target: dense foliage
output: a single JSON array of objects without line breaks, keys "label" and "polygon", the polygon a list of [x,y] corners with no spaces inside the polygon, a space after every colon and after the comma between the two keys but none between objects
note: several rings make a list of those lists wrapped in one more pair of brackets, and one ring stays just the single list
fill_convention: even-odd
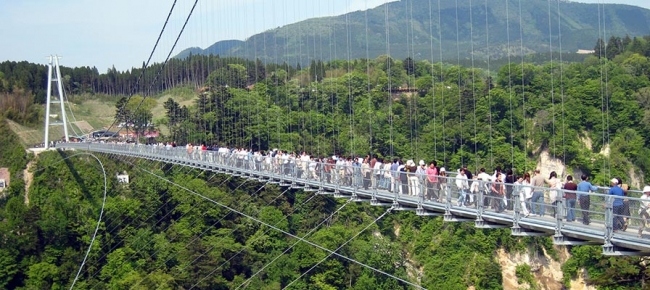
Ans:
[{"label": "dense foliage", "polygon": [[[327,196],[314,196],[310,193],[240,179],[145,161],[121,160],[100,156],[109,175],[106,207],[99,234],[75,288],[84,289],[123,288],[189,288],[194,285],[202,289],[231,289],[237,287],[268,263],[267,267],[247,283],[254,289],[275,289],[285,286],[326,256],[324,252],[304,243],[299,243],[282,255],[295,239],[210,202],[145,172],[142,168],[182,185],[190,190],[329,249],[335,249],[370,224],[386,210],[363,203],[350,203]],[[90,241],[101,204],[103,181],[97,162],[87,155],[71,156],[78,153],[48,152],[39,155],[28,206],[19,195],[11,196],[1,211],[0,283],[1,288],[56,289],[68,287],[72,282]],[[447,289],[464,289],[472,285],[480,289],[500,288],[501,282],[500,267],[492,254],[500,248],[516,251],[538,243],[534,240],[513,238],[507,230],[479,230],[468,224],[443,224],[441,218],[434,219],[401,212],[388,214],[337,252],[408,281],[419,282],[428,289],[441,284]],[[341,258],[331,257],[293,284],[292,289],[407,289],[407,285]],[[117,184],[114,174],[124,170],[131,172],[131,184]],[[541,245],[551,251],[550,244],[539,239]],[[335,209],[343,207],[330,218]]]},{"label": "dense foliage", "polygon": [[[1,195],[20,195],[24,192],[23,170],[26,166],[29,156],[26,155],[25,150],[16,134],[10,130],[4,118],[0,115],[0,167],[8,167],[11,177],[10,187]],[[4,200],[0,198],[0,206],[4,204]]]},{"label": "dense foliage", "polygon": [[[317,155],[335,153],[438,159],[441,166],[511,166],[520,171],[532,168],[541,149],[602,180],[614,175],[625,177],[632,167],[649,173],[650,83],[647,55],[634,50],[634,40],[615,54],[590,57],[581,63],[512,64],[495,71],[381,56],[373,60],[317,62],[305,69],[282,65],[267,67],[253,77],[242,60],[232,59],[206,74],[207,89],[198,96],[194,106],[186,107],[171,99],[165,102],[170,138],[178,142],[219,143],[247,147],[305,150]],[[151,162],[100,156],[110,177],[104,222],[76,287],[86,289],[121,288],[197,288],[224,289],[237,287],[294,243],[294,239],[212,203],[143,171],[148,169],[191,190],[330,249],[335,249],[383,214],[386,209],[351,202],[330,219],[324,220],[346,202],[310,193],[251,182],[231,177]],[[62,288],[70,285],[89,245],[101,204],[103,180],[95,159],[82,155],[64,159],[75,153],[47,152],[39,155],[27,205],[19,173],[0,209],[0,288]],[[386,272],[429,288],[458,289],[492,289],[502,287],[501,268],[494,256],[497,249],[544,251],[556,257],[549,238],[513,238],[508,230],[480,230],[467,223],[443,223],[441,218],[419,217],[409,212],[390,213],[337,252]],[[566,282],[585,268],[591,284],[607,287],[642,288],[648,278],[645,258],[602,258],[599,247],[572,247],[570,260],[563,266]],[[330,257],[291,286],[295,289],[402,289],[405,285],[341,258]],[[287,285],[328,254],[300,242],[246,283],[253,289],[276,289]],[[4,123],[0,121],[0,164],[20,173],[28,159]],[[131,173],[131,184],[117,184],[114,174],[125,171]],[[525,264],[517,267],[518,278],[532,284]],[[609,147],[609,159],[598,153]],[[635,40],[647,47],[646,39]]]},{"label": "dense foliage", "polygon": [[[481,167],[492,168],[497,165],[514,168],[520,173],[533,167],[539,153],[545,150],[568,165],[595,177],[596,182],[603,183],[611,176],[629,176],[631,168],[638,168],[640,177],[650,173],[650,89],[649,44],[645,38],[634,38],[625,49],[611,55],[612,59],[591,56],[580,63],[548,62],[544,64],[514,63],[493,71],[406,59],[402,61],[383,56],[373,60],[335,61],[310,66],[291,74],[281,68],[267,72],[266,79],[244,88],[245,67],[235,64],[228,65],[226,72],[214,71],[208,78],[209,90],[199,95],[193,107],[182,106],[171,98],[165,102],[166,118],[156,123],[169,126],[171,142],[218,143],[257,149],[277,148],[299,151],[305,150],[315,155],[325,155],[333,153],[438,160],[442,166],[457,167],[465,163],[475,170]],[[609,150],[609,155],[599,154]]]},{"label": "dense foliage", "polygon": [[[337,253],[430,289],[441,286],[445,289],[500,289],[502,285],[501,266],[495,258],[496,250],[503,249],[510,253],[522,251],[556,254],[549,238],[519,238],[511,236],[509,229],[477,229],[470,223],[443,223],[442,218],[420,217],[411,212],[391,212],[365,231],[361,231],[386,211],[385,207],[373,207],[365,203],[349,203],[326,196],[222,175],[148,161],[99,156],[108,172],[108,198],[98,236],[75,287],[81,289],[122,289],[126,288],[171,289],[197,287],[201,289],[233,289],[245,283],[252,289],[280,289],[306,272],[290,289],[410,289],[405,284],[339,257],[330,257],[312,270],[308,270],[326,256],[325,252],[305,243],[296,243],[295,239],[198,196],[202,195],[290,233],[333,250],[360,233]],[[74,156],[75,152],[47,152],[40,154],[28,204],[24,204],[22,196],[12,195],[0,210],[0,266],[0,287],[12,289],[67,289],[75,277],[93,233],[103,194],[103,178],[97,162],[87,155]],[[621,258],[601,258],[599,247],[573,247],[573,256],[563,267],[568,281],[580,269],[587,269],[592,285],[625,285],[637,289],[647,280],[644,260],[637,257]],[[530,268],[522,264],[517,269],[516,276],[534,286]],[[113,175],[125,171],[130,172],[131,184],[119,184]],[[153,175],[149,171],[171,181],[167,182]],[[186,189],[176,186],[172,182],[182,184]]]},{"label": "dense foliage", "polygon": [[[165,65],[158,63],[151,65],[147,69],[137,68],[123,71],[119,71],[113,67],[109,69],[105,73],[101,73],[94,67],[79,67],[71,68],[62,66],[61,71],[64,88],[68,94],[96,93],[116,95],[129,95],[135,93],[143,93],[150,94],[159,92],[176,86],[189,84],[197,86],[202,86],[211,71],[224,67],[231,63],[239,63],[247,68],[247,82],[254,82],[258,76],[263,78],[265,67],[259,62],[230,58],[222,58],[218,56],[191,56],[183,59],[172,59]],[[18,62],[12,61],[0,62],[0,96],[25,91],[33,95],[35,103],[44,103],[46,99],[47,77],[48,70],[46,65],[29,63],[25,61]],[[269,65],[272,70],[275,65]]]}]

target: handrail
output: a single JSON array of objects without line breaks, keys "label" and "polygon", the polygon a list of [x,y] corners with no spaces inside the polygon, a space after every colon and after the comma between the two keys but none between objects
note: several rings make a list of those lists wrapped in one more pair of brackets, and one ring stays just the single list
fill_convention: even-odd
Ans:
[{"label": "handrail", "polygon": [[[553,235],[556,242],[566,244],[580,236],[587,240],[597,240],[602,242],[606,253],[621,247],[623,239],[632,248],[650,251],[650,240],[637,238],[637,232],[644,224],[642,198],[629,196],[617,197],[607,194],[608,188],[600,188],[595,192],[582,192],[544,187],[540,187],[446,176],[435,176],[439,182],[429,182],[426,174],[362,168],[358,163],[352,166],[341,163],[327,163],[302,160],[285,156],[263,156],[250,153],[242,154],[227,152],[193,150],[189,153],[185,148],[109,143],[63,143],[59,147],[129,155],[198,167],[206,169],[215,168],[250,177],[263,177],[270,181],[293,187],[302,186],[322,191],[330,190],[339,196],[342,191],[349,197],[361,200],[371,200],[376,205],[392,203],[396,210],[412,208],[418,210],[418,215],[443,211],[446,221],[475,220],[478,227],[512,222],[513,230],[542,231]],[[567,199],[564,193],[576,193],[576,199]],[[527,196],[525,188],[530,188],[531,196]]]}]

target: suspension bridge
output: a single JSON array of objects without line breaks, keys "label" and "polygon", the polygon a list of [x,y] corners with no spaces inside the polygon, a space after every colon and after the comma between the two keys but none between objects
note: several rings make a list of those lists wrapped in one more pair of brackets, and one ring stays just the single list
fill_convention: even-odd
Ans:
[{"label": "suspension bridge", "polygon": [[[463,193],[456,186],[456,177],[438,177],[446,180],[447,186],[441,189],[439,200],[425,200],[427,186],[425,176],[417,176],[417,195],[410,195],[406,192],[391,192],[381,189],[364,189],[361,182],[347,181],[336,173],[325,173],[326,163],[315,167],[322,168],[314,176],[307,172],[299,173],[301,165],[294,166],[292,170],[285,170],[275,166],[262,166],[262,164],[283,164],[278,160],[270,160],[257,163],[252,160],[238,159],[237,154],[212,152],[188,154],[184,148],[169,149],[164,147],[128,144],[68,143],[62,143],[59,148],[71,149],[134,157],[191,167],[255,180],[261,182],[275,183],[285,187],[290,187],[313,191],[338,198],[347,198],[359,202],[369,202],[373,205],[391,207],[395,210],[412,210],[422,216],[443,217],[445,222],[473,222],[477,228],[511,228],[514,236],[552,236],[556,245],[602,245],[604,255],[650,255],[650,238],[636,235],[643,220],[637,213],[640,206],[641,198],[627,197],[630,207],[629,225],[626,231],[614,232],[614,221],[616,215],[613,210],[613,197],[607,194],[609,188],[600,188],[597,192],[583,193],[591,198],[589,208],[575,209],[577,217],[583,212],[589,214],[591,222],[587,225],[576,221],[570,222],[566,220],[567,208],[565,199],[558,201],[555,205],[545,204],[547,212],[555,211],[555,215],[535,216],[527,216],[523,213],[520,195],[515,195],[506,203],[512,203],[514,209],[500,212],[483,200],[491,198],[488,193],[480,190],[472,199],[476,201],[470,207],[459,202]],[[352,169],[351,180],[358,180],[362,177],[359,169]],[[337,166],[333,172],[347,171],[345,167]],[[572,191],[559,190],[561,196]],[[549,188],[538,188],[545,191]],[[401,182],[397,188],[401,188]]]},{"label": "suspension bridge", "polygon": [[[51,58],[48,87],[45,146],[49,146],[48,126],[64,124],[66,141],[56,145],[56,149],[73,150],[148,160],[232,176],[266,184],[271,183],[286,188],[300,189],[321,195],[345,199],[351,202],[367,202],[374,206],[386,207],[387,211],[379,219],[393,211],[412,211],[419,216],[438,217],[449,223],[473,223],[476,228],[487,229],[510,228],[512,235],[521,237],[551,236],[554,244],[567,246],[586,245],[600,245],[604,256],[650,256],[650,238],[642,232],[646,222],[640,214],[642,206],[641,192],[629,190],[625,200],[629,213],[616,212],[614,204],[618,198],[608,194],[611,188],[601,187],[590,192],[583,192],[527,186],[530,190],[543,192],[554,191],[559,198],[552,203],[531,203],[523,199],[518,189],[509,197],[498,197],[483,188],[495,184],[507,187],[512,185],[492,181],[476,180],[478,190],[470,192],[456,184],[462,184],[462,179],[454,174],[437,177],[444,185],[435,190],[435,198],[430,198],[430,188],[426,175],[391,171],[390,175],[396,179],[388,188],[365,184],[360,167],[339,164],[331,165],[320,161],[282,160],[268,155],[258,160],[240,156],[230,151],[224,152],[196,150],[190,153],[184,148],[116,142],[69,142],[64,103],[64,91],[61,87],[58,58]],[[381,151],[384,156],[395,156],[395,122],[402,122],[393,110],[403,98],[398,95],[417,93],[416,89],[401,87],[402,83],[395,83],[390,68],[392,61],[386,60],[386,84],[372,83],[369,77],[366,91],[360,94],[368,98],[367,105],[369,113],[379,98],[389,113],[382,117],[369,114],[363,126],[357,124],[354,111],[364,109],[353,105],[357,97],[349,81],[343,89],[324,83],[323,78],[335,78],[333,71],[330,76],[313,67],[304,75],[294,74],[296,89],[289,87],[294,84],[286,74],[294,68],[277,66],[272,78],[276,85],[286,83],[284,92],[275,92],[273,99],[258,101],[254,85],[245,79],[258,79],[258,75],[241,77],[242,84],[235,84],[233,80],[239,72],[231,63],[225,73],[229,81],[220,80],[208,84],[219,88],[218,92],[208,96],[216,108],[198,105],[197,115],[215,114],[231,121],[196,119],[202,129],[210,127],[209,133],[186,130],[180,138],[189,142],[217,144],[227,140],[235,142],[229,146],[261,149],[265,146],[299,148],[320,154],[328,150],[345,151],[352,155],[356,152]],[[406,54],[411,61],[419,55],[415,50],[417,37],[412,18],[414,9],[427,8],[430,39],[424,46],[430,50],[429,54],[431,82],[426,91],[433,107],[425,109],[418,105],[417,98],[407,97],[406,108],[400,107],[411,131],[401,136],[410,136],[408,152],[417,159],[431,156],[449,165],[454,155],[459,156],[460,164],[475,163],[476,168],[494,166],[493,145],[498,138],[493,119],[493,83],[489,55],[485,76],[478,75],[474,66],[475,50],[490,49],[490,28],[486,25],[486,40],[479,40],[473,27],[476,14],[470,10],[478,8],[469,1],[469,39],[461,42],[459,28],[464,24],[460,21],[457,2],[455,19],[457,59],[456,63],[460,68],[462,43],[471,44],[470,51],[466,58],[471,58],[472,69],[462,76],[459,67],[455,87],[447,85],[443,76],[443,27],[440,1],[428,0],[428,7],[413,7],[413,1],[403,1],[409,18],[406,30],[407,45]],[[562,51],[561,18],[560,0],[554,8],[548,0],[548,51],[550,55],[550,81],[551,89],[544,98],[549,99],[550,118],[537,118],[526,111],[527,103],[537,96],[526,95],[529,80],[525,80],[523,34],[523,28],[511,31],[512,25],[509,21],[518,17],[520,25],[524,20],[521,11],[521,0],[511,8],[506,0],[506,8],[507,52],[508,64],[514,63],[513,55],[521,54],[521,68],[507,66],[508,81],[500,93],[510,115],[500,116],[510,122],[500,142],[510,143],[510,155],[506,159],[514,168],[516,153],[529,154],[531,141],[529,128],[537,126],[536,122],[547,121],[551,124],[551,136],[542,142],[553,149],[554,158],[567,163],[565,134],[565,89],[562,53],[553,56],[556,50]],[[306,42],[298,41],[297,51],[289,51],[288,43],[279,57],[278,48],[274,48],[276,58],[264,60],[264,64],[294,61],[299,65],[309,59],[323,58],[329,52],[321,47],[329,47],[330,59],[344,58],[347,65],[331,69],[347,76],[351,73],[352,49],[351,25],[347,15],[344,20],[347,31],[343,57],[336,56],[336,46],[341,45],[330,32],[329,39],[305,33]],[[172,77],[169,72],[175,70],[167,65],[199,1],[185,7],[187,15],[177,26],[178,33],[168,41],[169,50],[150,83],[146,83],[143,77],[156,50],[176,4],[175,0],[159,37],[134,86],[133,91],[152,92],[158,81]],[[606,64],[601,60],[601,87],[602,147],[608,147],[610,142],[610,113]],[[329,116],[337,122],[330,132],[323,128],[325,122],[313,114],[301,115],[299,122],[291,123],[290,116],[298,111],[307,111],[310,106],[331,111]],[[255,47],[245,47],[246,53],[233,52],[225,57],[238,57],[247,56],[259,60],[257,53],[267,53],[266,45],[277,44],[278,39],[267,39],[263,37],[255,42]],[[224,95],[236,86],[246,90],[246,94],[255,105],[247,106],[244,99],[239,107],[227,107]],[[384,7],[386,55],[392,57],[390,36],[399,37],[391,29],[392,14],[389,8],[399,4],[393,4]],[[198,73],[201,85],[207,84],[212,72],[224,68],[211,67],[210,61]],[[365,60],[370,64],[369,42],[373,35],[368,29],[368,13],[356,15],[365,17]],[[60,104],[63,122],[54,124],[49,122],[51,104]],[[210,16],[200,16],[200,33],[194,35],[194,41],[208,34]],[[477,112],[478,93],[485,90],[488,112]],[[349,142],[341,144],[326,139],[345,134],[349,122]],[[563,197],[577,194],[591,202],[576,205]],[[427,125],[417,120],[427,113],[432,114],[431,131],[424,132]],[[51,82],[58,82],[59,100],[51,100]],[[171,117],[192,120],[189,112],[178,109]],[[529,214],[528,208],[545,205],[547,214]],[[601,174],[610,177],[610,164],[604,159]],[[597,32],[599,38],[606,38],[605,20]],[[516,130],[523,130],[523,142],[515,143]],[[453,136],[445,134],[458,123],[460,132]],[[627,221],[622,231],[615,223],[623,218]],[[135,113],[149,96],[145,95],[131,114]],[[383,134],[378,133],[373,123],[382,123]],[[235,210],[205,197],[205,202],[212,202],[229,210]],[[331,95],[343,95],[341,99],[321,100]],[[116,120],[104,131],[109,133],[120,121]],[[300,136],[306,134],[327,136],[320,139]],[[324,248],[309,241],[290,235],[317,248]],[[262,129],[260,124],[274,122],[275,126]],[[346,259],[350,259],[337,253],[337,249],[328,253]],[[482,76],[487,84],[484,88],[478,86]],[[367,65],[367,75],[378,68]],[[378,145],[379,135],[386,139],[384,144]],[[481,8],[488,12],[489,4],[487,0]],[[271,113],[260,115],[265,105]],[[485,156],[479,153],[480,146],[489,153]],[[458,139],[461,146],[447,146]],[[598,17],[606,15],[598,5]],[[408,76],[408,83],[415,83],[415,77]],[[340,112],[339,106],[347,108],[349,112]],[[512,111],[521,104],[521,113]],[[497,204],[510,204],[505,209],[501,206],[493,206]],[[448,107],[451,102],[457,102],[457,107]],[[229,24],[228,29],[235,29],[236,24]],[[384,174],[375,170],[371,176]],[[489,130],[481,130],[482,122]],[[293,100],[291,94],[302,96]],[[418,286],[395,277],[406,284]],[[299,136],[300,141],[292,141],[295,136]],[[515,52],[518,41],[520,52]],[[453,119],[445,118],[454,113]],[[208,6],[201,9],[216,9]],[[369,143],[362,146],[357,145],[364,142]],[[437,51],[439,58],[434,60]],[[441,64],[434,67],[436,61]],[[254,217],[246,216],[258,222]]]}]

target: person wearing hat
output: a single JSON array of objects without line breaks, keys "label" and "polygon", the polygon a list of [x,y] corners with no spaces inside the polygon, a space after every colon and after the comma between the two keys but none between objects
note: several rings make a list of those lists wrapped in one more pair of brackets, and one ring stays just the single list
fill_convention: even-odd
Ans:
[{"label": "person wearing hat", "polygon": [[613,212],[614,216],[613,223],[613,228],[614,232],[616,232],[623,229],[625,222],[623,216],[622,216],[624,208],[623,198],[625,194],[622,188],[618,186],[618,182],[617,178],[613,178],[610,182],[611,187],[608,194],[615,196],[613,203]]},{"label": "person wearing hat", "polygon": [[642,239],[642,233],[644,229],[648,227],[648,223],[650,220],[650,214],[648,213],[648,209],[650,206],[650,186],[645,186],[643,189],[643,194],[640,199],[640,202],[639,215],[642,220],[641,221],[641,225],[638,232],[638,237]]}]

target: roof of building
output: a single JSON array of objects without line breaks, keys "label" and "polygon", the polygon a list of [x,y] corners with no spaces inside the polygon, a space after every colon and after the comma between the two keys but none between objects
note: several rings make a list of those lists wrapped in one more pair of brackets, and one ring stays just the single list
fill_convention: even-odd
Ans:
[{"label": "roof of building", "polygon": [[0,168],[0,179],[4,179],[7,184],[9,184],[10,180],[10,173],[8,168]]}]

